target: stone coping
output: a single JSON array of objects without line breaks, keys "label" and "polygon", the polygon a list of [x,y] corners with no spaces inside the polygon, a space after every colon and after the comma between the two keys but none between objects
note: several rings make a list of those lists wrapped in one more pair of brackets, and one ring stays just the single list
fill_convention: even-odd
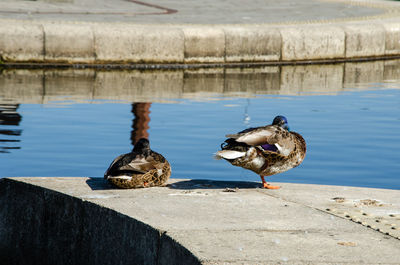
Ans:
[{"label": "stone coping", "polygon": [[400,244],[400,191],[379,189],[281,183],[281,190],[264,190],[258,182],[244,182],[171,179],[167,187],[127,190],[119,190],[109,186],[102,178],[47,178],[33,177],[0,179],[0,258],[8,264],[234,264],[400,264],[399,250]]},{"label": "stone coping", "polygon": [[379,15],[353,18],[346,18],[310,21],[277,23],[243,24],[153,24],[118,22],[110,23],[79,21],[64,21],[0,19],[0,56],[2,63],[54,63],[96,65],[113,64],[176,64],[180,65],[195,64],[270,63],[296,63],[300,62],[358,60],[400,57],[400,3],[393,1],[352,1],[351,5],[362,5],[384,10]]}]

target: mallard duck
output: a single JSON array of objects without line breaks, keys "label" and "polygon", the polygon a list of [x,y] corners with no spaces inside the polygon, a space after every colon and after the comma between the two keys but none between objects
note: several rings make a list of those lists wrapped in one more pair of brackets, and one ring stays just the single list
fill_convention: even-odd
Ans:
[{"label": "mallard duck", "polygon": [[105,173],[104,178],[108,180],[112,184],[120,188],[128,189],[129,188],[139,188],[157,186],[163,185],[169,178],[171,174],[171,168],[169,162],[160,154],[151,150],[149,141],[142,137],[134,146],[132,152],[118,156],[111,164]]},{"label": "mallard duck", "polygon": [[222,150],[217,152],[215,157],[218,159],[225,159],[233,165],[241,167],[252,171],[260,175],[264,188],[271,189],[278,189],[281,187],[270,185],[265,181],[264,177],[284,172],[299,165],[304,160],[306,153],[306,142],[300,134],[290,131],[287,120],[284,116],[276,116],[271,125],[254,128],[249,128],[238,133],[226,135],[227,139],[221,146]]}]

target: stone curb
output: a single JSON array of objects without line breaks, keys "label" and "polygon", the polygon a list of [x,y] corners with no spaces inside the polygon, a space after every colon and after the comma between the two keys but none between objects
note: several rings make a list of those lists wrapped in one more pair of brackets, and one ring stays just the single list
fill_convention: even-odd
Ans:
[{"label": "stone curb", "polygon": [[116,189],[105,182],[103,178],[49,177],[0,178],[0,225],[0,264],[152,264],[156,265],[167,264],[399,264],[400,230],[400,199],[398,190],[303,184],[276,183],[283,187],[279,191],[261,189],[260,183],[254,182],[170,179],[167,187],[127,190]]},{"label": "stone curb", "polygon": [[[55,191],[8,179],[0,179],[0,200],[3,206],[0,210],[0,250],[1,264],[24,264],[28,265],[41,264],[141,264],[200,264],[199,260],[183,246],[177,242],[163,231],[152,227],[140,221],[115,211],[79,198],[75,198]],[[24,194],[24,197],[17,198],[16,194]],[[29,202],[35,202],[28,206]]]},{"label": "stone curb", "polygon": [[317,60],[346,60],[393,57],[400,56],[400,19],[392,18],[346,23],[328,23],[293,25],[148,25],[121,23],[97,23],[83,22],[77,23],[59,22],[4,20],[0,23],[0,57],[3,63],[77,63],[90,64],[135,63],[182,64],[223,63],[297,62]]}]

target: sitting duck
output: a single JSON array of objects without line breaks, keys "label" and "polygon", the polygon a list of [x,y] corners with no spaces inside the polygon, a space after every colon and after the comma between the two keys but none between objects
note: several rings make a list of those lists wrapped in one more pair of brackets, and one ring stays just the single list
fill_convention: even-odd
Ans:
[{"label": "sitting duck", "polygon": [[226,135],[227,139],[221,146],[221,151],[216,152],[215,159],[225,159],[233,165],[241,167],[252,171],[260,175],[264,188],[269,189],[278,189],[281,187],[270,185],[265,181],[264,177],[284,172],[301,164],[305,157],[306,153],[306,142],[300,134],[290,131],[287,120],[284,116],[276,116],[271,125],[254,128],[249,128],[238,133]]},{"label": "sitting duck", "polygon": [[171,174],[171,168],[169,162],[160,154],[151,150],[149,140],[142,137],[134,146],[132,152],[118,156],[111,164],[105,173],[104,176],[110,183],[119,188],[127,189],[132,188],[139,188],[157,186],[162,186],[169,178]]}]

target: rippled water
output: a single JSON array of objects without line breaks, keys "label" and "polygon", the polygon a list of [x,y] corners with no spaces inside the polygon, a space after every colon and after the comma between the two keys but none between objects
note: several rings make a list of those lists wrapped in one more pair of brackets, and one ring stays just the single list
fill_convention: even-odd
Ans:
[{"label": "rippled water", "polygon": [[[236,132],[248,127],[260,126],[270,123],[275,115],[286,115],[292,130],[302,134],[308,145],[308,153],[302,165],[285,173],[266,178],[274,182],[310,183],[400,189],[400,78],[359,83],[346,84],[338,89],[327,83],[327,92],[309,93],[304,87],[297,93],[269,93],[241,91],[229,94],[219,92],[201,91],[195,95],[184,94],[163,99],[158,95],[150,105],[139,104],[128,101],[117,101],[112,96],[107,100],[93,98],[85,92],[77,99],[71,92],[58,94],[46,100],[47,94],[41,96],[42,102],[31,103],[40,98],[36,93],[29,97],[24,93],[12,99],[10,89],[5,89],[5,82],[0,82],[3,86],[0,95],[3,103],[0,118],[0,162],[1,176],[74,176],[101,177],[113,158],[132,149],[131,138],[140,133],[149,135],[152,149],[161,153],[170,161],[173,169],[172,178],[260,181],[255,173],[231,165],[225,161],[213,160],[213,153],[217,151],[226,134]],[[144,106],[150,110],[149,114],[142,112],[143,117],[135,117],[136,109]],[[239,80],[238,86],[255,81],[250,79],[246,80]],[[197,86],[208,84],[205,80],[196,82]],[[78,87],[74,78],[74,87],[84,88],[80,82]],[[61,95],[60,101],[55,100]]]}]

